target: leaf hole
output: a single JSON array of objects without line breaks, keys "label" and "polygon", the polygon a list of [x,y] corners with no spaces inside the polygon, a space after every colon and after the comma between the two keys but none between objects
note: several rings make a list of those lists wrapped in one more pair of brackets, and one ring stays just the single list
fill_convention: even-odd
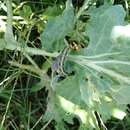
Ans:
[{"label": "leaf hole", "polygon": [[59,80],[58,78],[58,82],[59,82],[65,79],[67,77],[65,76],[60,76]]},{"label": "leaf hole", "polygon": [[79,17],[79,21],[80,20],[83,22],[87,22],[90,18],[90,16],[88,15],[82,15]]},{"label": "leaf hole", "polygon": [[85,81],[87,81],[88,83],[88,78],[86,76]]},{"label": "leaf hole", "polygon": [[105,78],[101,75],[100,78],[101,79]]},{"label": "leaf hole", "polygon": [[72,114],[70,112],[66,112],[67,117],[68,116]]},{"label": "leaf hole", "polygon": [[75,75],[75,71],[73,71],[67,75],[71,76],[74,76]]}]

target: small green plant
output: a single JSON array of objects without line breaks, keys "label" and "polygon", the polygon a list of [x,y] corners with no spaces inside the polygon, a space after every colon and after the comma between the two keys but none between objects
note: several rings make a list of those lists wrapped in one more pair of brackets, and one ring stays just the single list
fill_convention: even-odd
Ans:
[{"label": "small green plant", "polygon": [[[54,121],[56,122],[54,129],[61,130],[69,129],[65,123],[73,124],[73,119],[76,117],[80,122],[79,130],[90,130],[94,129],[98,130],[100,129],[107,130],[105,122],[113,116],[114,117],[122,120],[126,115],[126,105],[130,103],[130,50],[130,34],[127,32],[130,30],[130,26],[125,19],[126,17],[126,12],[122,5],[113,5],[113,1],[104,1],[100,2],[93,0],[84,0],[79,8],[71,0],[67,0],[65,4],[60,2],[59,6],[55,1],[53,8],[50,8],[52,1],[45,1],[49,6],[46,5],[45,13],[38,12],[35,14],[29,5],[24,5],[26,2],[17,7],[15,6],[14,12],[12,11],[11,0],[6,0],[7,14],[7,23],[6,30],[3,37],[0,40],[0,51],[9,50],[14,52],[18,55],[13,59],[8,61],[9,65],[16,67],[16,72],[14,75],[14,79],[16,79],[11,92],[11,96],[2,94],[4,91],[4,87],[0,87],[3,89],[0,96],[8,99],[7,107],[3,116],[0,115],[1,124],[0,125],[1,130],[5,128],[4,125],[10,104],[11,100],[13,100],[13,94],[17,85],[21,82],[22,85],[27,85],[26,89],[29,89],[30,95],[38,92],[45,87],[44,93],[48,93],[43,102],[47,104],[43,114],[38,118],[32,119],[31,116],[31,105],[25,101],[17,105],[22,111],[25,116],[18,117],[25,123],[21,124],[21,128],[30,130],[37,129],[45,130],[49,123]],[[29,82],[24,84],[20,81],[21,75],[26,72],[28,76],[36,77],[36,81],[35,84]],[[38,29],[38,36],[34,41],[30,41],[31,33],[34,27]],[[37,56],[41,55],[44,60],[39,66],[33,58],[33,54]],[[19,14],[20,16],[20,21],[14,20],[13,13]],[[48,122],[41,128],[38,126],[39,122]],[[3,80],[0,85],[4,85],[10,78],[10,77]],[[40,40],[41,44],[36,46],[35,40]],[[12,121],[13,126],[15,129],[17,125]],[[26,114],[26,107],[29,112],[27,116]],[[17,32],[12,32],[14,27]],[[37,102],[37,98],[34,98],[34,102]],[[51,68],[52,73],[48,74]],[[34,122],[31,127],[30,122]],[[26,91],[26,96],[28,95],[28,91]],[[23,100],[29,100],[27,97]],[[36,109],[33,111],[37,111],[36,107],[32,106]],[[38,109],[42,110],[38,105]],[[27,117],[28,121],[26,122],[26,115]],[[14,100],[15,104],[18,101]],[[19,110],[18,113],[22,114]],[[24,93],[22,89],[22,95]],[[32,97],[30,97],[32,103]],[[42,104],[38,102],[40,106]],[[16,57],[20,56],[20,58]]]}]

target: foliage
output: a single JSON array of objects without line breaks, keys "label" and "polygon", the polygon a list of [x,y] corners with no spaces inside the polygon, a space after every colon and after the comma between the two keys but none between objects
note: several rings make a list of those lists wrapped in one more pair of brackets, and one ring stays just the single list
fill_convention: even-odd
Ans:
[{"label": "foliage", "polygon": [[[83,130],[102,129],[107,130],[105,123],[112,117],[122,120],[126,115],[126,105],[130,103],[130,52],[129,53],[130,46],[129,19],[127,12],[122,5],[113,4],[113,0],[104,1],[86,0],[79,6],[70,0],[64,1],[40,0],[37,2],[31,3],[26,1],[22,2],[13,0],[13,4],[8,0],[0,2],[0,9],[3,11],[2,16],[7,12],[6,28],[4,19],[0,20],[1,27],[3,27],[0,31],[1,69],[1,86],[0,95],[2,110],[0,110],[0,129],[25,129],[29,130],[38,129],[53,129],[60,130],[73,129],[68,124],[75,125],[74,118],[79,119],[80,125],[76,125],[76,129]],[[50,67],[55,63],[61,69],[56,72]],[[67,47],[69,45],[69,49],[65,54],[63,48]],[[67,75],[61,75],[60,71],[65,71]],[[73,49],[74,43],[77,45],[78,49]],[[129,123],[129,118],[125,120]],[[17,17],[12,17],[13,14]]]}]

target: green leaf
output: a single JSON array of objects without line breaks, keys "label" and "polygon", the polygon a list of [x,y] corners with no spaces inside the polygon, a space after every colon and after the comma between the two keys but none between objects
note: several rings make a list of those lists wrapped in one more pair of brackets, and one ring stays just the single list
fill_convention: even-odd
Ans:
[{"label": "green leaf", "polygon": [[46,84],[45,81],[41,80],[41,81],[37,83],[34,85],[32,85],[31,89],[30,87],[31,92],[36,92],[40,90],[45,87]]},{"label": "green leaf", "polygon": [[[68,112],[68,116],[67,114],[66,116],[75,117],[73,115],[80,117],[82,123],[86,125],[87,118],[88,116],[87,112],[78,105],[77,105],[74,103],[61,96],[57,95],[57,99],[59,103],[59,105],[65,112],[66,110],[66,115]],[[65,115],[63,116],[65,117]]]},{"label": "green leaf", "polygon": [[83,80],[81,80],[80,83],[80,91],[82,100],[90,107],[94,106],[93,105],[93,102],[92,102],[94,94],[93,85],[92,86],[91,82],[87,83]]},{"label": "green leaf", "polygon": [[[122,84],[130,84],[130,77],[129,79],[130,74],[130,70],[129,68],[130,64],[129,60],[128,55],[126,56],[124,52],[126,48],[126,46],[120,45],[120,43],[115,44],[111,38],[111,34],[114,27],[118,25],[124,24],[124,21],[125,13],[122,7],[123,6],[118,5],[114,6],[109,6],[105,5],[97,9],[90,11],[91,18],[90,21],[86,27],[86,35],[88,35],[90,39],[90,42],[88,48],[84,49],[84,55],[87,55],[86,57],[84,56],[78,58],[76,59],[81,61],[80,62],[76,61],[74,61],[85,68],[83,79],[85,76],[86,78],[86,72],[88,71],[90,76],[89,80],[91,80],[92,84],[94,84],[96,90],[100,93],[111,92],[111,87],[120,84],[122,88],[124,85]],[[127,48],[129,48],[130,46],[127,41]],[[90,56],[89,60],[88,58],[87,60],[87,56]],[[115,17],[112,20],[111,17]],[[80,73],[80,68],[79,71]]]},{"label": "green leaf", "polygon": [[100,54],[104,53],[111,52],[114,45],[111,40],[110,37],[113,27],[115,26],[124,24],[125,11],[121,5],[112,6],[106,5],[103,6],[97,9],[94,9],[89,12],[91,16],[90,22],[86,27],[86,35],[88,35],[90,39],[90,42],[88,47],[85,51],[85,55],[93,55]]},{"label": "green leaf", "polygon": [[56,16],[60,14],[61,14],[62,10],[61,8],[56,5],[52,6],[54,7],[50,6],[48,7],[43,14],[43,16],[52,17],[52,16]]},{"label": "green leaf", "polygon": [[73,119],[74,117],[78,117],[80,120],[82,128],[90,130],[94,127],[95,129],[96,127],[96,126],[93,120],[92,115],[93,115],[91,111],[90,113],[89,111],[86,107],[86,110],[84,109],[80,106],[72,102],[61,96],[57,94],[56,95],[51,97],[51,99],[48,103],[47,111],[46,112],[44,117],[44,121],[51,119],[53,119],[57,121],[59,123],[63,125],[63,120],[69,123],[73,124]]},{"label": "green leaf", "polygon": [[115,99],[118,104],[129,104],[130,102],[130,86],[123,85],[125,86],[113,86],[112,91],[112,95],[114,99]]},{"label": "green leaf", "polygon": [[27,20],[29,20],[30,17],[32,13],[31,7],[27,5],[24,5],[22,10],[20,11],[20,15]]},{"label": "green leaf", "polygon": [[[65,122],[66,121],[72,124],[73,124],[73,118],[75,117],[74,113],[70,113],[73,112],[74,106],[75,105],[71,106],[72,104],[72,103],[66,100],[62,97],[57,95],[53,95],[53,94],[49,97],[50,99],[48,102],[47,108],[46,112],[44,116],[44,121],[49,121],[47,120],[53,119],[59,123],[63,125],[62,126],[64,125],[63,118]],[[69,108],[68,110],[64,110],[67,108],[63,108],[63,105],[66,105],[66,103],[69,103]],[[59,101],[62,100],[62,103]]]},{"label": "green leaf", "polygon": [[66,7],[64,11],[63,10],[63,14],[49,19],[45,29],[41,35],[42,48],[43,48],[48,51],[54,51],[54,50],[56,51],[62,49],[64,45],[64,37],[68,34],[69,34],[73,31],[74,21],[74,10],[72,5],[71,0],[68,0],[66,3]]},{"label": "green leaf", "polygon": [[[74,103],[82,106],[83,104],[82,100],[81,99],[80,91],[79,86],[78,77],[76,76],[72,76],[70,77],[69,77],[62,81],[56,86],[56,90],[57,94],[60,94],[58,95],[62,96],[68,100]],[[68,95],[68,93],[70,93],[71,91],[72,93]]]},{"label": "green leaf", "polygon": [[[79,80],[80,82],[80,77],[75,75],[79,75],[77,74],[74,75],[76,76],[72,76],[68,77],[64,80],[57,84],[56,89],[56,94],[59,98],[59,103],[56,107],[56,109],[60,108],[61,106],[61,111],[60,109],[61,113],[63,110],[70,114],[70,120],[72,115],[73,118],[73,114],[77,116],[78,116],[81,121],[81,124],[82,128],[86,129],[87,128],[89,130],[89,126],[90,128],[90,130],[93,128],[96,128],[97,126],[96,122],[94,121],[95,119],[92,113],[92,108],[90,112],[88,112],[89,110],[88,105],[89,107],[89,103],[87,103],[87,98],[85,97],[88,96],[88,98],[91,98],[90,95],[87,95],[87,91],[86,90],[83,94],[81,91],[82,91],[80,87]],[[65,118],[63,119],[67,119],[67,118],[64,113],[63,115],[61,115]],[[85,103],[86,103],[88,104],[86,106]],[[94,95],[93,95],[94,97],[96,96]],[[65,120],[67,121],[69,120]],[[81,109],[83,110],[80,110]]]},{"label": "green leaf", "polygon": [[[105,96],[106,97],[102,98],[101,102],[102,103],[97,105],[97,111],[102,115],[102,119],[104,122],[108,121],[106,120],[111,118],[111,116],[115,117],[114,112],[114,111],[118,109],[119,110],[120,108],[120,111],[125,111],[126,107],[125,105],[120,105],[115,102],[111,99],[108,100],[104,99],[109,97]],[[118,118],[117,115],[116,117]]]},{"label": "green leaf", "polygon": [[[113,115],[112,111],[117,108],[121,108],[121,110],[125,110],[119,102],[124,100],[124,104],[128,103],[130,98],[129,89],[123,86],[129,86],[130,82],[130,64],[129,60],[130,60],[129,50],[125,50],[130,47],[129,42],[123,43],[124,39],[118,43],[119,42],[114,42],[112,35],[114,27],[117,26],[124,25],[125,12],[122,6],[118,5],[103,5],[101,7],[89,10],[90,19],[86,26],[85,35],[89,37],[90,41],[87,48],[82,49],[81,54],[83,55],[72,55],[72,61],[78,64],[72,67],[75,71],[75,75],[66,77],[64,80],[57,83],[56,90],[56,94],[62,97],[73,104],[80,106],[87,114],[91,119],[86,121],[86,125],[94,128],[98,128],[94,114],[94,110],[100,113],[104,122]],[[64,105],[62,101],[57,107],[61,106],[65,111],[69,110],[69,105]],[[110,100],[105,100],[106,96],[108,96]],[[72,113],[76,112],[72,109],[70,109]],[[119,86],[120,89],[115,88]],[[84,125],[83,128],[81,127],[80,129],[84,129]],[[113,90],[117,89],[117,92]],[[121,100],[120,97],[124,97]],[[79,116],[80,120],[82,118]]]}]

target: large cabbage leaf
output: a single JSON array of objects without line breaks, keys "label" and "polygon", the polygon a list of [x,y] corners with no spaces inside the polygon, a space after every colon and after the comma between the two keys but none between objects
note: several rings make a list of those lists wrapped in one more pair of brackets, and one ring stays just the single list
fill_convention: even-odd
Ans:
[{"label": "large cabbage leaf", "polygon": [[[113,111],[118,109],[124,113],[125,107],[123,104],[129,103],[130,96],[129,92],[130,82],[130,61],[129,63],[130,57],[129,52],[130,44],[128,38],[123,37],[122,41],[122,35],[116,36],[118,35],[113,34],[114,28],[117,26],[121,26],[125,25],[124,19],[125,17],[125,12],[122,6],[118,5],[104,5],[98,8],[91,9],[86,13],[90,15],[90,19],[86,26],[85,30],[84,35],[89,37],[90,41],[87,48],[82,49],[81,55],[77,55],[71,56],[71,61],[78,63],[72,68],[76,71],[74,76],[69,76],[61,82],[57,83],[56,90],[56,95],[61,97],[73,104],[73,112],[68,109],[67,111],[68,106],[61,105],[64,102],[57,102],[58,104],[53,111],[57,111],[58,107],[62,106],[64,110],[74,114],[80,118],[82,123],[81,115],[76,115],[77,106],[80,106],[79,110],[82,108],[84,111],[83,119],[87,117],[87,120],[86,125],[88,129],[92,129],[91,127],[98,128],[94,113],[96,111],[102,115],[102,119],[105,121],[113,115],[114,117]],[[87,112],[87,116],[86,115]]]}]

